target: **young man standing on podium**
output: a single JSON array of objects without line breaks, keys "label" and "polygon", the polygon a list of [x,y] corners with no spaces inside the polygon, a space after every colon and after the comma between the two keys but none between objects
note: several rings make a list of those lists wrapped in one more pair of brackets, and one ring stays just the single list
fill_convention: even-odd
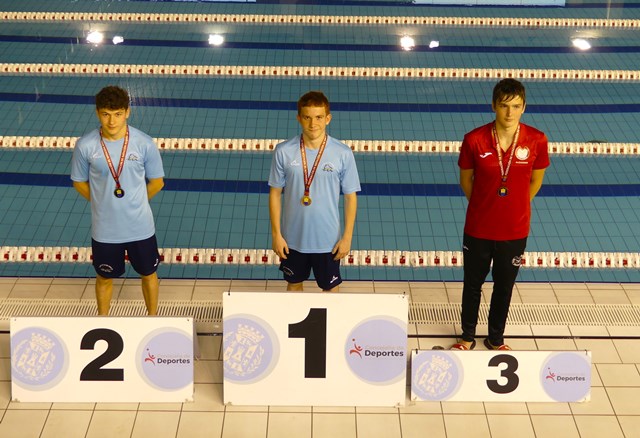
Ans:
[{"label": "young man standing on podium", "polygon": [[[297,105],[297,119],[302,129],[301,134],[276,146],[268,182],[270,187],[269,204],[273,250],[281,259],[280,269],[284,275],[288,291],[303,291],[303,281],[308,280],[312,268],[317,284],[322,290],[337,292],[342,281],[339,268],[341,260],[350,252],[357,207],[356,192],[361,190],[354,154],[348,146],[327,135],[326,128],[332,120],[328,98],[321,92],[312,90],[301,97]],[[339,198],[341,190],[344,195],[344,228],[341,233],[339,209]]]},{"label": "young man standing on podium", "polygon": [[526,106],[525,88],[519,81],[512,79],[503,79],[493,89],[492,108],[496,115],[495,121],[465,134],[458,162],[460,169],[460,184],[469,204],[467,209],[463,240],[464,268],[464,280],[461,317],[462,333],[461,339],[450,349],[469,350],[475,347],[476,328],[483,284],[492,264],[493,287],[488,324],[488,336],[483,343],[490,350],[511,350],[504,342],[504,334],[513,288],[525,249],[530,228],[531,202],[542,186],[545,170],[549,165],[547,137],[543,132],[519,122]]},{"label": "young man standing on podium", "polygon": [[128,92],[119,87],[109,86],[102,89],[96,96],[96,114],[102,126],[79,139],[73,153],[71,177],[75,189],[91,203],[92,219],[92,243],[93,265],[97,275],[95,288],[99,315],[108,315],[113,287],[113,279],[121,276],[125,271],[125,251],[134,270],[141,276],[143,296],[149,316],[157,314],[159,281],[156,273],[159,262],[159,256],[153,217],[149,202],[164,186],[164,170],[158,149],[151,137],[126,123],[130,113]]}]

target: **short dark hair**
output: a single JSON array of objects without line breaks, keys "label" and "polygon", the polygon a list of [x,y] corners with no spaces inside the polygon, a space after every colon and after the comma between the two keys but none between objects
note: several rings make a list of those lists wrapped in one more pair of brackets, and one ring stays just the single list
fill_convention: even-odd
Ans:
[{"label": "short dark hair", "polygon": [[97,110],[104,109],[114,110],[123,109],[129,109],[129,96],[127,91],[117,86],[106,86],[96,96],[95,102]]},{"label": "short dark hair", "polygon": [[507,101],[519,96],[522,100],[524,105],[526,102],[526,93],[524,85],[519,80],[508,78],[500,81],[494,86],[492,102],[495,105],[506,100]]},{"label": "short dark hair", "polygon": [[324,107],[326,111],[326,114],[330,114],[330,105],[327,97],[320,91],[310,91],[301,96],[297,103],[298,114],[301,114],[302,107]]}]

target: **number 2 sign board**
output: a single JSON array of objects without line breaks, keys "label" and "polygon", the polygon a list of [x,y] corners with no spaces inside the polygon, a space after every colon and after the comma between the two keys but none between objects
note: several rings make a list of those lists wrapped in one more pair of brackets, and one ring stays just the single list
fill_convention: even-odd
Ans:
[{"label": "number 2 sign board", "polygon": [[223,295],[223,332],[224,402],[236,405],[325,406],[404,406],[406,394],[407,337],[408,304],[406,297],[400,294],[271,293],[234,292]]},{"label": "number 2 sign board", "polygon": [[181,402],[193,400],[193,369],[194,351],[192,318],[165,317],[129,317],[119,318],[97,317],[18,317],[10,319],[12,400],[23,402]]},{"label": "number 2 sign board", "polygon": [[413,352],[412,357],[411,397],[413,401],[493,401],[516,402],[582,402],[590,400],[591,372],[591,351],[458,351],[426,350]]}]

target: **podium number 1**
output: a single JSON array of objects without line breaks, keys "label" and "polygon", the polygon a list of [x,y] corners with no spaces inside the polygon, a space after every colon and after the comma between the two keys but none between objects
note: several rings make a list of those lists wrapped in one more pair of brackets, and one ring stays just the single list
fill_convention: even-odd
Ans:
[{"label": "podium number 1", "polygon": [[326,366],[327,308],[311,308],[305,319],[299,322],[289,325],[288,338],[301,338],[305,339],[305,378],[326,378]]}]

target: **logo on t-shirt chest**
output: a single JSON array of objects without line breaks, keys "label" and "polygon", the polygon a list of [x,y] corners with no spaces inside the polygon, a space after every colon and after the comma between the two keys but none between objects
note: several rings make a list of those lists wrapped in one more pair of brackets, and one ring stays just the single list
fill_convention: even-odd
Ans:
[{"label": "logo on t-shirt chest", "polygon": [[531,154],[530,149],[526,146],[521,145],[516,148],[516,149],[514,154],[516,159],[516,164],[528,164],[528,158],[529,160]]}]

